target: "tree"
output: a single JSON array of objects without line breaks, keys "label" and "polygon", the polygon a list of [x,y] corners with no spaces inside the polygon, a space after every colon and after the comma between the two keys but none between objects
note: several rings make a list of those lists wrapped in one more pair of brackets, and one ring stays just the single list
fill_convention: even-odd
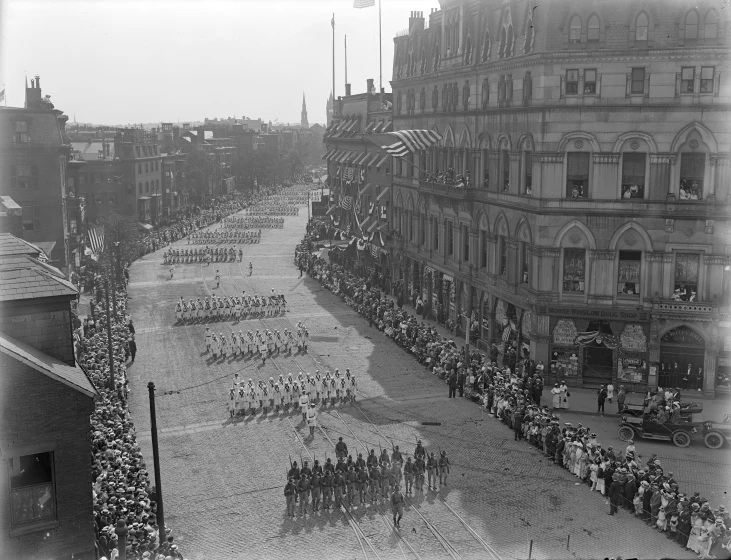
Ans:
[{"label": "tree", "polygon": [[192,146],[188,152],[185,166],[183,187],[189,198],[200,204],[210,196],[212,183],[215,179],[215,165],[212,157],[200,146]]},{"label": "tree", "polygon": [[112,212],[98,218],[98,222],[104,232],[104,245],[99,260],[100,265],[106,270],[110,270],[112,265],[116,267],[117,278],[119,282],[121,271],[121,264],[125,262],[133,262],[140,254],[140,236],[139,227],[132,217]]}]

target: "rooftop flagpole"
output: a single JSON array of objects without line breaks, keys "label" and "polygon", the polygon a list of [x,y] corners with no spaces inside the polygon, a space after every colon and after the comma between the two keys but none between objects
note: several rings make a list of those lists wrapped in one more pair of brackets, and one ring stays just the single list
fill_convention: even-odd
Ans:
[{"label": "rooftop flagpole", "polygon": [[378,0],[379,10],[379,94],[383,88],[382,81],[382,52],[381,19],[381,8],[382,0]]},{"label": "rooftop flagpole", "polygon": [[[347,73],[347,35],[345,35],[344,38],[344,48],[345,58],[344,62],[345,66],[345,79],[346,89],[347,87],[348,82]],[[347,91],[346,94],[347,96]]]},{"label": "rooftop flagpole", "polygon": [[333,117],[335,114],[335,103],[336,99],[335,90],[335,27],[334,12],[331,21],[332,31],[333,35],[332,36],[332,84],[333,106]]}]

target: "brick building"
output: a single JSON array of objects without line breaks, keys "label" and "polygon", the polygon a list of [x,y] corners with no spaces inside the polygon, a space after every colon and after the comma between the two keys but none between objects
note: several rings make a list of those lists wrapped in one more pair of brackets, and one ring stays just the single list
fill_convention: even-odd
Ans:
[{"label": "brick building", "polygon": [[0,107],[0,171],[0,195],[11,196],[23,209],[23,238],[36,244],[48,255],[54,265],[63,270],[67,270],[69,261],[65,182],[66,166],[69,150],[64,128],[68,117],[54,107],[49,96],[43,97],[39,78],[37,75],[26,89],[25,108]]},{"label": "brick building", "polygon": [[363,255],[381,269],[385,237],[390,231],[387,216],[390,211],[391,159],[377,144],[370,140],[376,133],[392,131],[392,114],[389,107],[391,94],[373,94],[373,80],[368,78],[366,93],[350,94],[351,84],[346,84],[346,96],[335,101],[334,114],[324,134],[323,139],[327,151],[322,158],[326,161],[328,175],[327,182],[332,194],[332,202],[339,207],[332,210],[331,216],[337,226],[346,231],[350,225],[350,231],[369,240],[369,251]]},{"label": "brick building", "polygon": [[[392,245],[393,275],[402,278],[446,318],[478,328],[478,344],[483,348],[495,341],[503,350],[511,346],[544,364],[551,378],[565,378],[569,384],[589,386],[610,382],[641,388],[674,382],[709,393],[730,390],[731,337],[729,331],[729,185],[731,181],[731,136],[728,120],[731,92],[724,2],[713,0],[697,8],[679,0],[628,2],[553,0],[537,6],[525,0],[445,0],[429,16],[428,28],[422,13],[412,12],[408,34],[396,37],[393,69],[394,129],[435,129],[444,136],[439,146],[413,156],[413,162],[425,171],[412,176],[409,165],[398,165],[393,180],[394,227],[404,235]],[[449,170],[469,178],[467,189],[433,180],[433,174]],[[692,372],[688,381],[670,371],[676,369]],[[577,333],[590,333],[577,344]]]},{"label": "brick building", "polygon": [[0,558],[95,558],[90,454],[91,447],[90,420],[97,391],[83,371],[75,365],[72,334],[71,304],[78,292],[58,270],[39,261],[40,248],[6,233],[0,233],[0,415],[0,460],[7,475],[0,478]]}]

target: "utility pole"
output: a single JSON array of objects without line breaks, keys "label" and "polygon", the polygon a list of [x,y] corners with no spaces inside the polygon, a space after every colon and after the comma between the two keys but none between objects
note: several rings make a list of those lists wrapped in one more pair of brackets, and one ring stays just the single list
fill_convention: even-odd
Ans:
[{"label": "utility pole", "polygon": [[153,459],[155,480],[157,511],[156,516],[159,529],[159,534],[163,536],[166,534],[165,529],[164,512],[160,470],[158,441],[158,437],[156,420],[155,399],[155,384],[149,381],[148,385],[150,405],[152,445],[153,451]]},{"label": "utility pole", "polygon": [[105,307],[107,328],[109,371],[108,387],[111,392],[115,391],[116,385],[114,370],[114,360],[112,338],[109,293],[109,280],[105,279],[106,299],[106,303]]}]

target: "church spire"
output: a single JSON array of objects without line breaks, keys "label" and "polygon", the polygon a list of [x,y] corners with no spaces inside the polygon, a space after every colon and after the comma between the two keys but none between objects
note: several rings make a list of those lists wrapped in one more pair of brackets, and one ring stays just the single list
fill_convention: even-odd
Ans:
[{"label": "church spire", "polygon": [[309,128],[307,113],[305,97],[304,91],[303,93],[302,107],[301,114],[301,124],[302,128]]}]

